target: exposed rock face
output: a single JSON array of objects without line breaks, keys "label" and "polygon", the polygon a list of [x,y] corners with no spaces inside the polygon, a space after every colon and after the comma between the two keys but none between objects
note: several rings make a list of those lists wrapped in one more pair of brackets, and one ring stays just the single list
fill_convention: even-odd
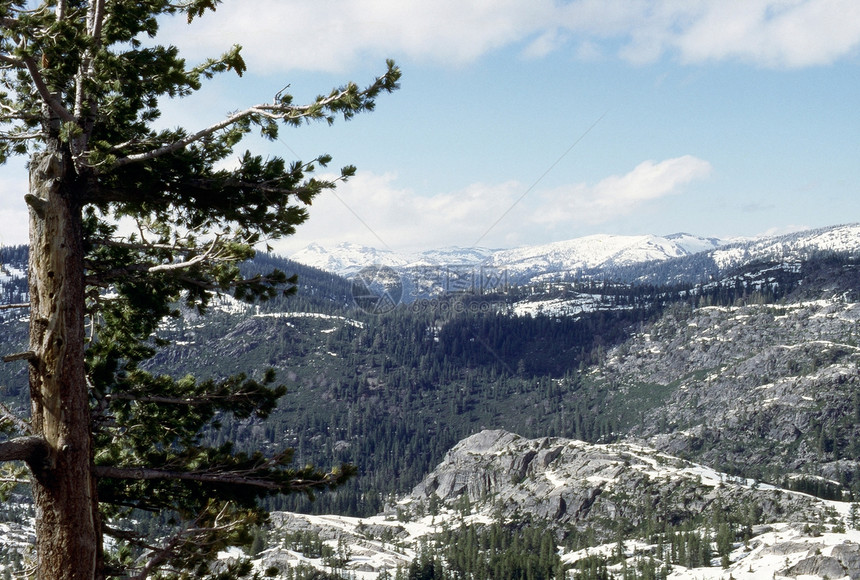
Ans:
[{"label": "exposed rock face", "polygon": [[676,308],[613,352],[595,380],[613,390],[613,399],[621,402],[632,393],[637,393],[646,411],[631,432],[633,436],[669,454],[693,458],[711,466],[745,472],[753,465],[760,473],[802,471],[837,480],[860,476],[860,464],[856,461],[860,434],[860,352],[857,338],[860,304],[831,299],[776,305],[748,305],[736,307]]},{"label": "exposed rock face", "polygon": [[860,579],[860,545],[853,543],[845,543],[841,545],[833,546],[830,550],[830,555],[824,555],[820,553],[811,555],[779,573],[785,576],[796,578],[806,576],[810,576],[827,579],[840,579],[848,577],[852,580]]},{"label": "exposed rock face", "polygon": [[[744,542],[735,541],[727,569],[715,558],[703,568],[674,567],[673,577],[683,580],[705,577],[766,578],[860,578],[860,531],[844,530],[847,505],[834,509],[834,503],[732,477],[633,443],[598,445],[562,438],[528,439],[503,430],[485,430],[459,442],[409,496],[399,501],[387,514],[366,518],[271,513],[270,548],[259,555],[259,569],[276,568],[282,572],[299,564],[325,568],[327,560],[301,553],[286,541],[286,535],[309,531],[344,557],[343,569],[352,572],[379,573],[405,567],[439,531],[466,524],[486,524],[491,520],[543,526],[560,533],[591,528],[599,545],[584,550],[560,548],[563,560],[570,566],[592,554],[607,555],[615,549],[619,523],[639,524],[649,517],[676,525],[716,510],[746,513],[752,510],[768,525],[749,525]],[[627,566],[634,567],[641,558],[654,558],[656,546],[641,538],[627,545]],[[707,523],[703,532],[713,534]],[[841,524],[842,532],[833,531]]]},{"label": "exposed rock face", "polygon": [[464,440],[450,450],[441,463],[413,491],[410,497],[414,502],[428,502],[434,496],[450,507],[462,504],[467,497],[469,505],[513,519],[525,515],[557,525],[592,526],[596,531],[609,533],[622,518],[634,525],[655,516],[675,524],[712,509],[740,509],[747,504],[760,506],[764,520],[807,520],[820,510],[819,505],[809,497],[768,487],[759,489],[753,482],[737,480],[711,470],[638,445],[624,443],[599,445],[559,438],[526,439],[503,430],[486,430]]}]

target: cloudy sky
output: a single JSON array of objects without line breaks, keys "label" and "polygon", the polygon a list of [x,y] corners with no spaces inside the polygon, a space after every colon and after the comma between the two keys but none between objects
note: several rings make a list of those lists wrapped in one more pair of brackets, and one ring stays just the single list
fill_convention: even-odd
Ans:
[{"label": "cloudy sky", "polygon": [[[749,236],[860,221],[860,1],[841,0],[225,0],[217,12],[186,26],[183,21],[168,22],[163,31],[193,62],[241,43],[249,71],[242,80],[232,76],[217,79],[192,99],[165,105],[165,121],[193,128],[253,102],[268,102],[286,84],[300,102],[351,79],[363,85],[384,70],[384,58],[394,58],[404,71],[401,91],[379,98],[376,112],[342,123],[285,130],[274,144],[248,143],[270,155],[307,159],[326,152],[334,156],[333,166],[356,164],[358,176],[313,203],[310,221],[277,249],[287,254],[313,242],[329,245],[347,241],[402,251],[445,246],[507,247],[556,241],[596,233],[630,234],[687,232],[710,236]],[[23,243],[26,223],[20,195],[27,179],[20,162],[3,168],[0,177],[0,243]]]}]

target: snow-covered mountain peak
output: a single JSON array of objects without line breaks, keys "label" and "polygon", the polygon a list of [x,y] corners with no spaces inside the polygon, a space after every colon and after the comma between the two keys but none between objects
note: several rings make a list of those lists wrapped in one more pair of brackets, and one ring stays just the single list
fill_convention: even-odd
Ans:
[{"label": "snow-covered mountain peak", "polygon": [[573,272],[605,266],[618,266],[677,257],[700,251],[713,249],[723,242],[713,238],[701,238],[687,234],[664,237],[653,235],[626,236],[603,234],[597,234],[568,240],[512,249],[494,250],[483,248],[450,247],[409,254],[376,249],[351,243],[342,243],[328,249],[315,243],[289,257],[295,261],[348,277],[363,267],[374,265],[383,265],[399,268],[407,268],[434,265],[447,265],[480,264],[507,270],[517,277],[531,277],[546,273]]},{"label": "snow-covered mountain peak", "polygon": [[798,232],[786,235],[729,240],[712,237],[703,237],[684,232],[661,236],[651,234],[635,235],[597,234],[544,244],[499,250],[451,247],[414,253],[405,253],[378,249],[351,243],[342,243],[332,248],[313,244],[289,257],[295,261],[343,276],[350,277],[364,267],[375,265],[389,266],[406,275],[429,266],[471,266],[502,272],[508,282],[516,284],[570,279],[603,271],[607,272],[647,263],[655,263],[702,254],[708,263],[724,270],[755,260],[800,260],[815,252],[828,251],[842,252],[860,250],[860,224],[851,224]]},{"label": "snow-covered mountain peak", "polygon": [[302,264],[345,276],[350,276],[367,266],[373,264],[399,267],[409,263],[409,258],[389,250],[379,249],[348,242],[342,242],[331,248],[327,248],[317,243],[312,244],[290,256],[291,259]]},{"label": "snow-covered mountain peak", "polygon": [[498,266],[502,266],[519,270],[532,265],[544,264],[554,266],[558,269],[573,270],[587,268],[594,268],[609,264],[616,265],[626,265],[639,262],[664,259],[681,256],[689,253],[680,246],[665,238],[653,235],[623,236],[617,235],[597,234],[548,244],[501,251],[493,254],[493,263]]},{"label": "snow-covered mountain peak", "polygon": [[665,238],[684,250],[689,254],[693,254],[701,252],[714,250],[716,248],[727,243],[727,241],[716,237],[709,237],[705,238],[697,236],[684,232],[666,235]]},{"label": "snow-covered mountain peak", "polygon": [[800,260],[812,253],[825,251],[838,252],[857,251],[860,247],[860,224],[848,224],[802,231],[784,235],[766,237],[740,242],[732,243],[715,250],[712,254],[714,261],[722,268],[729,268],[738,265],[751,258],[760,258],[778,260]]}]

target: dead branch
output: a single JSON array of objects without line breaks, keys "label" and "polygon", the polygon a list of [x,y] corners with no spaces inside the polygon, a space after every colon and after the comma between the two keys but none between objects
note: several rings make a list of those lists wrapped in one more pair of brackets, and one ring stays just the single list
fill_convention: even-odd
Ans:
[{"label": "dead branch", "polygon": [[277,120],[298,120],[314,114],[327,105],[344,97],[348,94],[347,89],[323,99],[319,100],[312,105],[299,106],[262,104],[253,106],[233,114],[219,122],[167,145],[142,153],[129,155],[116,160],[115,166],[122,166],[142,161],[150,160],[181,149],[206,137],[235,124],[249,117],[260,116]]},{"label": "dead branch", "polygon": [[296,479],[286,482],[280,482],[272,480],[252,477],[245,477],[228,472],[209,471],[191,472],[186,472],[149,468],[123,468],[108,466],[95,466],[94,470],[96,477],[105,478],[141,480],[162,480],[166,479],[192,481],[217,484],[230,484],[272,490],[279,490],[286,488],[292,491],[301,491],[335,483],[338,475],[330,472],[320,479]]},{"label": "dead branch", "polygon": [[194,256],[186,261],[159,265],[150,267],[148,270],[149,273],[182,269],[190,267],[209,260],[216,261],[224,259],[218,256],[216,251],[216,246],[220,239],[220,236],[216,236],[212,241],[208,248],[201,254]]},{"label": "dead branch", "polygon": [[74,123],[76,118],[69,112],[59,99],[56,94],[52,93],[46,83],[44,78],[39,70],[39,66],[33,58],[28,56],[21,59],[31,78],[41,98],[49,107],[63,122]]},{"label": "dead branch", "polygon": [[2,357],[2,361],[6,363],[15,361],[20,360],[35,360],[37,355],[32,351],[27,351],[8,355]]},{"label": "dead branch", "polygon": [[228,533],[245,525],[243,521],[232,521],[222,522],[228,515],[228,509],[231,504],[226,502],[222,507],[211,526],[203,525],[205,512],[198,515],[189,527],[181,529],[170,537],[165,539],[161,546],[153,546],[131,537],[129,533],[120,530],[118,535],[108,532],[115,537],[120,537],[138,546],[149,550],[149,560],[140,568],[138,573],[129,577],[129,580],[144,580],[154,571],[167,562],[185,547],[191,545],[198,547],[205,545],[206,538],[214,533]]},{"label": "dead branch", "polygon": [[4,404],[0,403],[0,421],[5,420],[15,425],[16,428],[21,432],[29,435],[32,434],[32,429],[30,425],[15,414]]},{"label": "dead branch", "polygon": [[44,438],[39,436],[26,436],[13,439],[0,443],[0,461],[24,461],[31,464],[41,461],[48,455],[50,450],[48,444]]}]

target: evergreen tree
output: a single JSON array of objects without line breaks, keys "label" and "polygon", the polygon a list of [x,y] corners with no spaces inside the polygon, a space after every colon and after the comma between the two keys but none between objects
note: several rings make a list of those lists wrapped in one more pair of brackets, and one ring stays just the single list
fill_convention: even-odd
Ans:
[{"label": "evergreen tree", "polygon": [[[387,71],[364,90],[351,83],[304,106],[294,105],[289,94],[278,93],[273,100],[237,111],[212,126],[196,129],[154,130],[161,98],[188,96],[217,73],[246,71],[239,49],[190,67],[172,46],[152,45],[162,18],[185,16],[189,22],[216,8],[219,0],[0,0],[0,162],[13,155],[29,155],[30,188],[24,199],[30,214],[29,273],[30,342],[27,351],[4,357],[29,363],[31,402],[30,420],[3,415],[0,461],[21,461],[27,465],[36,507],[37,578],[87,579],[127,574],[141,579],[164,567],[172,574],[206,575],[210,559],[224,546],[253,539],[247,529],[262,516],[255,503],[261,496],[337,486],[354,471],[347,467],[326,471],[290,468],[291,453],[236,453],[228,443],[212,448],[203,444],[203,431],[216,427],[219,414],[266,417],[283,391],[267,371],[254,380],[243,375],[222,380],[175,379],[143,372],[141,365],[162,343],[157,334],[160,321],[175,315],[177,301],[203,312],[215,292],[247,300],[270,298],[289,286],[287,276],[279,270],[244,278],[237,264],[252,255],[256,244],[288,235],[308,216],[304,207],[319,193],[355,173],[348,165],[335,180],[312,178],[313,170],[330,162],[328,155],[290,164],[244,152],[234,170],[216,168],[252,130],[274,140],[281,125],[294,126],[316,119],[330,121],[372,109],[377,95],[396,89],[400,71],[389,61]],[[126,522],[132,510],[169,511],[176,530],[142,539]],[[114,225],[121,217],[136,224],[135,233],[124,233]]]},{"label": "evergreen tree", "polygon": [[860,503],[855,501],[850,504],[848,519],[848,522],[851,529],[860,529]]}]

